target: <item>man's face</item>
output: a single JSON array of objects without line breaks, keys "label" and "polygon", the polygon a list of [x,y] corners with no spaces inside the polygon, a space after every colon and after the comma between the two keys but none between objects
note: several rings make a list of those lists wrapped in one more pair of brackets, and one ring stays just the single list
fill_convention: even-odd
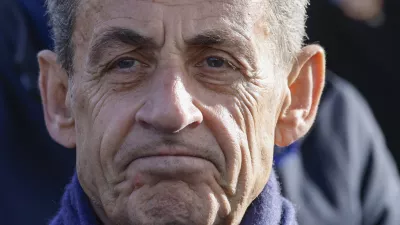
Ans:
[{"label": "man's face", "polygon": [[141,0],[83,0],[78,11],[73,38],[75,47],[74,72],[67,88],[67,106],[74,122],[74,141],[77,151],[77,171],[81,185],[90,198],[99,218],[118,224],[214,224],[239,223],[246,209],[265,186],[271,170],[276,125],[288,91],[287,76],[282,75],[285,71],[273,66],[274,58],[270,46],[266,24],[264,20],[262,3],[245,0],[216,1],[162,0],[147,1]]}]

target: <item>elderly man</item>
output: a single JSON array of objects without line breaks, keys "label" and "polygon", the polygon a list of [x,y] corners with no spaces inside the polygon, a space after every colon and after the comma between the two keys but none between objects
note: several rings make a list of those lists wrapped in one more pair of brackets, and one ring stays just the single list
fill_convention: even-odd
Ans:
[{"label": "elderly man", "polygon": [[325,70],[324,52],[321,47],[313,45],[302,47],[307,0],[237,0],[219,1],[157,0],[153,1],[123,0],[49,0],[48,5],[55,41],[55,53],[46,50],[39,53],[40,75],[40,87],[47,128],[53,139],[69,148],[76,147],[77,155],[76,175],[66,190],[61,209],[52,224],[280,224],[296,224],[293,208],[281,195],[272,169],[273,145],[286,146],[303,136],[309,129],[314,121],[324,82]]}]

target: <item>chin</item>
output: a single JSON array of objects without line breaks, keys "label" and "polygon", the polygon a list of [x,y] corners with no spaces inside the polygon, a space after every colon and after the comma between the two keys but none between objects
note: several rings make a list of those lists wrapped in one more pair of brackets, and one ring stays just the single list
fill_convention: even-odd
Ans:
[{"label": "chin", "polygon": [[170,181],[166,182],[160,182],[152,187],[146,186],[146,185],[132,193],[128,200],[129,225],[189,225],[207,225],[218,224],[217,218],[218,204],[210,192],[204,191],[206,188],[189,187],[189,185],[180,181]]}]

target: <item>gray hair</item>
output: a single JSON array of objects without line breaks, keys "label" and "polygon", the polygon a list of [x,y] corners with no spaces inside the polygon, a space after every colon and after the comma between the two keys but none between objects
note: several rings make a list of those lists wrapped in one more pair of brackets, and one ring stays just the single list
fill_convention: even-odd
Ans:
[{"label": "gray hair", "polygon": [[267,2],[265,10],[267,14],[265,14],[268,27],[273,50],[278,61],[274,63],[281,65],[291,65],[294,61],[298,53],[300,52],[306,38],[306,30],[307,8],[309,4],[309,0],[266,0]]},{"label": "gray hair", "polygon": [[[309,0],[266,0],[266,19],[268,22],[268,27],[272,42],[274,44],[273,48],[278,55],[277,61],[285,64],[293,62],[297,54],[301,49],[306,35],[305,30],[306,10]],[[76,19],[78,6],[80,0],[46,0],[47,7],[50,20],[50,25],[52,28],[52,33],[55,51],[59,62],[68,74],[73,74],[74,45],[72,40],[72,36]]]},{"label": "gray hair", "polygon": [[78,6],[80,0],[46,0],[47,9],[49,16],[49,24],[52,29],[52,35],[54,42],[54,51],[56,52],[58,61],[67,72],[69,74],[73,74],[73,68],[74,46],[72,38]]}]

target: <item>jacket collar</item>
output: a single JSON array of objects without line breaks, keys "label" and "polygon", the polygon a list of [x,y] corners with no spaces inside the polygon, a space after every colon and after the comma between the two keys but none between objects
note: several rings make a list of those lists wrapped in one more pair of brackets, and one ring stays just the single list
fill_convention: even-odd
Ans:
[{"label": "jacket collar", "polygon": [[[254,200],[247,210],[243,219],[240,225],[297,225],[294,209],[289,201],[288,201],[281,196],[280,187],[278,183],[274,172],[270,175],[270,179],[260,195]],[[71,182],[67,187],[61,203],[61,208],[58,213],[51,222],[50,225],[93,225],[98,224],[97,219],[93,210],[90,205],[89,199],[83,191],[76,174],[75,174]]]}]

